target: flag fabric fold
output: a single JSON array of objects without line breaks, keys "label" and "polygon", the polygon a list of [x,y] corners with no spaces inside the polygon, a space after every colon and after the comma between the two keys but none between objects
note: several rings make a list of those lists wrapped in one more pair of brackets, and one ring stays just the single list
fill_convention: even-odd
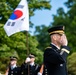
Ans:
[{"label": "flag fabric fold", "polygon": [[21,0],[20,2],[14,11],[11,15],[7,22],[5,23],[4,28],[4,29],[8,36],[12,36],[11,35],[21,31],[25,31],[23,30],[29,31],[29,15],[28,4],[26,0]]}]

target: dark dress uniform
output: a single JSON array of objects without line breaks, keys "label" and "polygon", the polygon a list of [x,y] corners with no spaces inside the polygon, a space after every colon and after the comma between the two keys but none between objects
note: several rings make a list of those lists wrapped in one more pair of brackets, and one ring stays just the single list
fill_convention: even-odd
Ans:
[{"label": "dark dress uniform", "polygon": [[10,63],[8,67],[7,68],[5,75],[20,75],[20,67],[17,66],[16,63],[13,65],[11,65],[11,62],[17,61],[17,57],[15,56],[10,56]]},{"label": "dark dress uniform", "polygon": [[39,73],[40,66],[37,64],[32,65],[32,67],[29,63],[25,63],[21,65],[21,75],[37,75],[38,71]]},{"label": "dark dress uniform", "polygon": [[[46,68],[47,72],[44,72],[43,75],[68,75],[67,74],[66,62],[66,58],[69,52],[70,48],[67,46],[63,46],[61,50],[60,50],[55,46],[52,44],[49,46],[51,47],[47,47],[44,53],[44,64]],[[64,51],[63,52],[63,50],[64,50]],[[45,71],[45,70],[44,69],[44,71]],[[46,73],[47,74],[45,74],[45,73]]]},{"label": "dark dress uniform", "polygon": [[11,69],[11,67],[9,67],[8,74],[9,75],[20,75],[20,67],[18,67],[16,66],[15,68]]}]

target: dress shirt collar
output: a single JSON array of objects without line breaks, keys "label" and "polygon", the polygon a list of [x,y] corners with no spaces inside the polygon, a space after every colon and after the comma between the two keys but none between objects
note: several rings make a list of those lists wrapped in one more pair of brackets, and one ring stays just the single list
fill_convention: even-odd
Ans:
[{"label": "dress shirt collar", "polygon": [[35,65],[34,64],[34,62],[30,63],[31,66]]},{"label": "dress shirt collar", "polygon": [[58,49],[60,50],[60,47],[56,46],[54,43],[50,43],[53,45]]},{"label": "dress shirt collar", "polygon": [[15,69],[13,68],[17,67],[16,64],[12,66],[11,65],[11,69]]}]

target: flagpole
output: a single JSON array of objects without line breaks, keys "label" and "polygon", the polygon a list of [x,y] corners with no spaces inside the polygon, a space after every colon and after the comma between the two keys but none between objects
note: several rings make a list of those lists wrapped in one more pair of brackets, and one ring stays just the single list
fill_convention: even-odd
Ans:
[{"label": "flagpole", "polygon": [[28,36],[28,31],[26,31],[26,41],[27,53],[27,57],[29,54],[29,47]]},{"label": "flagpole", "polygon": [[[27,53],[27,57],[29,54],[29,46],[28,35],[28,31],[26,31],[26,41]],[[28,62],[28,75],[30,75],[30,71],[29,64]]]}]

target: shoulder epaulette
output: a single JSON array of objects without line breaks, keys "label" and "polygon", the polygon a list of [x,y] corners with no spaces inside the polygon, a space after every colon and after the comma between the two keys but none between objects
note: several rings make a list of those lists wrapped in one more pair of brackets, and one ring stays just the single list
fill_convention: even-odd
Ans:
[{"label": "shoulder epaulette", "polygon": [[51,49],[51,47],[47,47],[44,49],[49,49],[47,48]]}]

